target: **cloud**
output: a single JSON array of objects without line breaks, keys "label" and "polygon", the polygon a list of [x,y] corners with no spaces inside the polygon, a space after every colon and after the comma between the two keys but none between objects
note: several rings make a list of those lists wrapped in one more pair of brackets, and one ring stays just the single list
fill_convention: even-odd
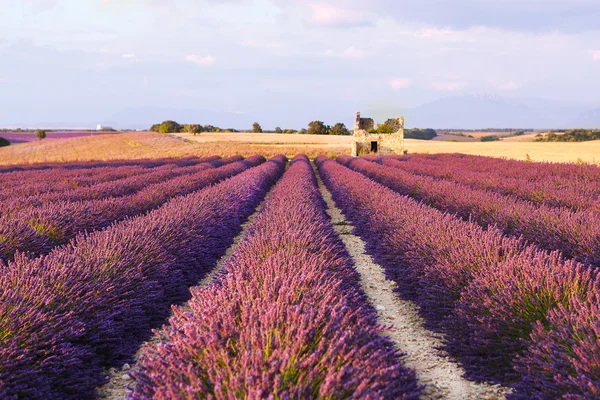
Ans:
[{"label": "cloud", "polygon": [[201,57],[197,55],[188,55],[185,59],[190,62],[192,62],[198,65],[205,66],[214,64],[216,60],[213,56],[209,55],[202,57]]},{"label": "cloud", "polygon": [[334,51],[331,49],[329,49],[325,51],[324,54],[328,56],[334,55]]},{"label": "cloud", "polygon": [[600,50],[589,50],[588,53],[592,58],[592,59],[597,61],[600,60]]},{"label": "cloud", "polygon": [[137,57],[135,53],[124,53],[126,54],[122,54],[122,57],[126,59],[135,59]]},{"label": "cloud", "polygon": [[25,0],[24,3],[34,8],[40,9],[43,10],[48,10],[58,6],[59,1],[57,0]]},{"label": "cloud", "polygon": [[[503,30],[535,32],[543,31],[580,32],[598,30],[597,22],[600,18],[600,2],[593,0],[529,0],[525,1],[511,0],[395,0],[371,0],[369,4],[372,10],[382,17],[392,17],[403,23],[420,24],[437,27],[460,29],[485,26]],[[364,0],[347,0],[344,4],[355,5],[361,4]]]},{"label": "cloud", "polygon": [[514,90],[519,88],[519,86],[516,82],[511,80],[512,81],[505,82],[497,86],[497,89],[500,90]]},{"label": "cloud", "polygon": [[468,82],[458,81],[449,81],[447,82],[436,82],[432,83],[432,86],[435,90],[440,91],[455,91],[463,89],[468,86]]},{"label": "cloud", "polygon": [[364,52],[360,49],[356,48],[355,46],[352,46],[348,48],[343,52],[343,56],[350,58],[361,58],[364,56]]},{"label": "cloud", "polygon": [[309,3],[308,6],[311,11],[310,22],[317,25],[332,27],[351,27],[372,25],[372,20],[367,13],[345,6],[339,6],[325,2],[320,2],[316,3]]},{"label": "cloud", "polygon": [[405,88],[411,85],[412,81],[411,79],[407,78],[394,78],[389,81],[389,84],[391,88],[396,90],[400,89]]}]

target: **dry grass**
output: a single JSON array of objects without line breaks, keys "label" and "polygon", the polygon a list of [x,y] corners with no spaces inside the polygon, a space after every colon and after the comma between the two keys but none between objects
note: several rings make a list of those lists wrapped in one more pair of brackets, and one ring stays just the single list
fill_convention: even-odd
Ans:
[{"label": "dry grass", "polygon": [[530,142],[508,141],[459,143],[435,141],[426,141],[407,139],[405,143],[408,153],[459,153],[497,157],[501,157],[524,160],[529,156],[532,161],[573,162],[582,161],[596,164],[600,162],[600,141],[595,141],[575,143],[547,142]]},{"label": "dry grass", "polygon": [[[257,154],[261,154],[267,157],[282,153],[291,156],[300,153],[306,153],[310,158],[322,154],[334,155],[341,154],[349,154],[352,138],[347,136],[289,135],[237,133],[231,134],[202,134],[195,137],[184,134],[173,137],[151,132],[134,132],[129,133],[43,141],[14,145],[0,149],[0,165],[95,160],[129,159],[216,155],[226,156],[238,154],[245,156]],[[600,163],[600,141],[577,143],[550,143],[507,141],[493,142],[475,142],[463,143],[406,139],[406,147],[409,153],[460,153],[519,159],[524,160],[528,156],[535,161],[574,162],[580,160],[592,163]]]},{"label": "dry grass", "polygon": [[206,132],[195,136],[188,133],[179,133],[174,135],[183,139],[195,142],[204,143],[216,143],[220,144],[225,143],[256,144],[283,145],[308,145],[339,146],[350,146],[352,142],[352,136],[346,136],[311,135],[291,134],[253,133],[248,132],[232,133],[220,133]]},{"label": "dry grass", "polygon": [[321,143],[301,144],[292,140],[287,143],[271,144],[267,142],[250,144],[239,141],[204,142],[206,143],[190,141],[184,138],[173,137],[151,132],[134,132],[130,133],[40,141],[9,146],[0,149],[0,165],[97,160],[131,159],[216,155],[226,156],[239,154],[245,156],[257,154],[261,154],[267,157],[282,153],[291,156],[300,153],[305,153],[310,157],[314,157],[320,154],[341,154],[348,151],[349,145],[339,145],[325,141]]}]

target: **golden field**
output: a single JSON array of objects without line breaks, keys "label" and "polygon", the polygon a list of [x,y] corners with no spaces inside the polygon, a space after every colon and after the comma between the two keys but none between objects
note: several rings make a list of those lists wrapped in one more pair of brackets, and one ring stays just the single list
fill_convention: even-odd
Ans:
[{"label": "golden field", "polygon": [[[300,153],[304,153],[311,157],[321,154],[333,155],[349,153],[352,136],[337,136],[231,133],[203,133],[197,136],[187,134],[167,135],[149,132],[131,132],[127,133],[64,139],[43,140],[0,148],[0,165],[97,160],[156,158],[186,156],[220,155],[225,156],[239,154],[245,156],[259,154],[270,156],[281,153],[291,156]],[[407,139],[405,143],[409,153],[460,153],[526,160],[527,156],[533,161],[574,162],[580,160],[590,163],[600,163],[600,141],[573,143],[564,143],[524,142],[513,140],[505,140],[497,142],[463,142],[427,141]]]},{"label": "golden field", "polygon": [[409,153],[458,153],[525,160],[527,156],[534,161],[565,162],[576,162],[580,160],[584,162],[596,164],[600,163],[600,141],[594,141],[574,143],[556,142],[529,142],[513,141],[481,142],[462,142],[425,141],[410,139],[406,139],[405,146]]}]

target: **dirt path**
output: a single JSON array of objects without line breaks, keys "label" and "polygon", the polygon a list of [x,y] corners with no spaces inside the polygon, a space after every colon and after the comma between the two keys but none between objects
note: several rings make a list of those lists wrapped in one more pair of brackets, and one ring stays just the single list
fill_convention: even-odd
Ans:
[{"label": "dirt path", "polygon": [[[135,368],[125,363],[120,369],[112,368],[107,372],[110,378],[108,382],[96,389],[98,394],[97,398],[105,400],[119,400],[126,399],[131,391],[128,386],[133,384],[133,380],[128,374],[131,368]],[[257,207],[255,211],[242,226],[243,228],[242,232],[236,236],[233,243],[227,250],[224,256],[220,259],[215,267],[196,287],[199,288],[206,288],[215,280],[222,271],[227,262],[245,236],[247,232],[248,227],[261,210],[265,200]],[[160,339],[159,335],[155,335],[147,342],[152,343],[158,343]],[[142,354],[143,345],[134,356],[136,362]],[[179,306],[186,310],[190,310],[187,303]],[[264,198],[267,199],[273,188],[271,188]]]},{"label": "dirt path", "polygon": [[507,389],[498,385],[478,384],[462,378],[463,370],[455,363],[451,362],[443,352],[435,349],[442,345],[441,335],[425,329],[416,305],[409,301],[404,301],[393,292],[396,283],[386,279],[382,267],[374,262],[370,256],[365,253],[365,245],[362,239],[352,233],[353,228],[336,206],[329,191],[318,176],[320,191],[327,204],[330,217],[354,261],[361,278],[361,284],[370,301],[377,309],[379,316],[378,320],[381,325],[391,327],[383,333],[396,343],[398,350],[405,354],[403,360],[407,366],[415,371],[420,383],[425,386],[424,399],[504,399]]}]

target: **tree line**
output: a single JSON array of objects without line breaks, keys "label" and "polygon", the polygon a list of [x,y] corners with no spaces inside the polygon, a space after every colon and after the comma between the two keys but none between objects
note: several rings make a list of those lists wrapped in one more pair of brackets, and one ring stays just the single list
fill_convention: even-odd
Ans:
[{"label": "tree line", "polygon": [[538,138],[534,141],[539,142],[580,142],[596,140],[600,140],[600,130],[574,129],[576,130],[570,130],[563,133],[558,133],[554,131],[550,131],[546,136]]},{"label": "tree line", "polygon": [[[251,132],[256,133],[298,134],[321,135],[351,135],[352,131],[347,128],[344,123],[339,122],[331,126],[324,123],[323,121],[316,120],[310,122],[307,128],[298,130],[290,129],[284,129],[277,127],[272,131],[262,129],[261,125],[257,122],[254,123]],[[150,131],[164,133],[189,133],[196,135],[205,132],[239,132],[238,130],[232,129],[223,129],[210,125],[188,124],[180,124],[174,121],[169,120],[151,126]],[[433,129],[428,128],[426,129],[405,129],[405,138],[409,138],[425,140],[430,140],[437,136],[437,132]],[[397,119],[389,119],[384,123],[378,125],[376,129],[369,131],[369,133],[386,134],[391,134],[396,132],[401,128]]]},{"label": "tree line", "polygon": [[[305,134],[328,135],[350,135],[351,133],[343,123],[337,123],[332,126],[327,125],[321,121],[313,121],[308,124],[308,129],[300,129],[300,130],[276,128],[272,131],[264,130],[258,122],[254,122],[251,132],[256,133],[261,133],[265,132],[269,133],[288,134],[294,133]],[[180,124],[175,121],[167,120],[159,124],[155,124],[151,126],[150,131],[162,133],[189,133],[196,135],[205,132],[240,132],[234,128],[224,129],[210,125],[190,124]]]}]

